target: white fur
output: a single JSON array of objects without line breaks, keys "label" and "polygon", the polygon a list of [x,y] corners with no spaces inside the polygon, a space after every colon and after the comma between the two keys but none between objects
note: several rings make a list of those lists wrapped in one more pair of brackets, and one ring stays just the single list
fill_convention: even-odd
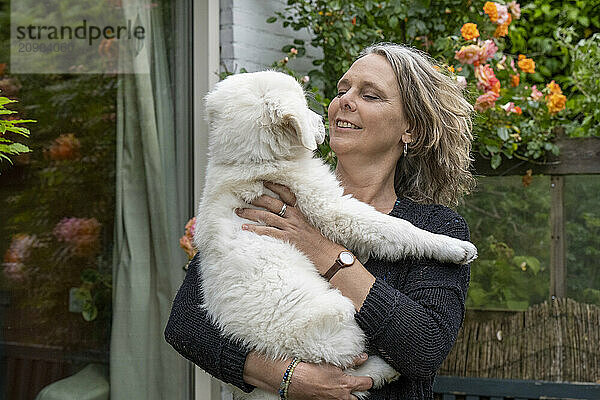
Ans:
[{"label": "white fur", "polygon": [[[313,157],[313,150],[323,141],[325,133],[321,117],[309,110],[301,86],[290,76],[272,71],[254,73],[233,75],[222,81],[206,97],[207,114],[210,126],[209,155],[204,192],[197,214],[195,245],[203,256],[202,273],[205,302],[209,314],[225,333],[272,358],[295,356],[310,362],[327,362],[347,369],[355,356],[364,350],[364,334],[355,322],[353,303],[322,278],[307,257],[292,245],[273,238],[241,230],[243,220],[234,213],[234,208],[243,207],[266,191],[261,181],[271,181],[288,186],[296,195],[298,208],[326,237],[345,246],[363,259],[369,256],[395,261],[407,256],[428,257],[455,263],[468,263],[476,257],[476,248],[470,243],[424,231],[401,219],[381,213],[346,194],[326,164]],[[398,377],[397,372],[376,356],[371,356],[366,363],[350,374],[373,376],[377,388]],[[276,395],[257,390],[247,395],[233,387],[235,397],[241,399],[278,399]]]}]

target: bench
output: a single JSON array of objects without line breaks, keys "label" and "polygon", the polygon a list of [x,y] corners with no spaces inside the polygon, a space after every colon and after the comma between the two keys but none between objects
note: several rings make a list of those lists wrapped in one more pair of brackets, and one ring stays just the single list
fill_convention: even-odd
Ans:
[{"label": "bench", "polygon": [[463,377],[437,376],[434,385],[435,398],[442,400],[494,400],[513,399],[517,400],[534,399],[551,399],[596,400],[600,399],[600,384],[588,383],[555,382],[526,380]]}]

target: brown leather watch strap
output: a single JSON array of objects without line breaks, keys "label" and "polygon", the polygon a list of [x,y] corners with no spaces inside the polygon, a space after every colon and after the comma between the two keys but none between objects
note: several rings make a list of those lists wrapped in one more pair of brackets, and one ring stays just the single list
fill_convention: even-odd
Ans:
[{"label": "brown leather watch strap", "polygon": [[333,276],[344,266],[338,259],[335,262],[327,271],[323,276],[325,280],[330,281]]}]

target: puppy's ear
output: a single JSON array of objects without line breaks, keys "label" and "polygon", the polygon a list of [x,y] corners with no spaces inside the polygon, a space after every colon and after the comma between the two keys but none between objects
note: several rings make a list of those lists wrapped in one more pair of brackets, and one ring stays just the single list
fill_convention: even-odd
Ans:
[{"label": "puppy's ear", "polygon": [[312,151],[317,150],[317,141],[314,133],[310,131],[309,125],[305,123],[303,125],[300,120],[296,115],[292,114],[286,114],[283,118],[284,123],[287,124],[295,131],[297,136],[304,147]]}]

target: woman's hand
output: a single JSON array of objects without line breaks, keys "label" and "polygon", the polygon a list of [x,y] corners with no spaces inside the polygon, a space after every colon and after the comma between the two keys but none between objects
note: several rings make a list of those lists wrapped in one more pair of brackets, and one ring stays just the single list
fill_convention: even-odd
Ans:
[{"label": "woman's hand", "polygon": [[[345,374],[341,369],[330,364],[312,364],[301,362],[296,368],[292,376],[291,382],[288,391],[288,398],[292,400],[317,399],[358,399],[352,392],[360,392],[368,390],[373,386],[373,381],[370,377],[362,376],[353,376]],[[368,359],[367,355],[363,353],[363,355],[356,357],[354,361],[354,366],[358,366],[364,363]]]},{"label": "woman's hand", "polygon": [[[313,227],[304,216],[299,209],[295,207],[296,201],[295,195],[285,186],[264,181],[264,186],[280,196],[281,200],[267,195],[262,195],[252,202],[253,206],[261,207],[267,210],[261,210],[246,208],[236,210],[237,215],[246,219],[267,224],[267,226],[261,226],[253,224],[243,224],[242,229],[252,231],[260,235],[266,235],[289,242],[308,257],[319,270],[321,274],[325,273],[336,259],[340,251],[344,250],[343,246],[339,245],[324,237],[319,230]],[[285,203],[286,209],[282,216],[278,215]]]},{"label": "woman's hand", "polygon": [[[351,392],[359,392],[369,390],[373,384],[371,377],[347,375],[339,368],[329,364],[317,364],[300,362],[292,375],[288,389],[288,396],[289,400],[328,399],[357,399]],[[272,360],[255,351],[248,353],[245,365],[243,378],[246,383],[270,392],[277,392],[285,371],[291,360]],[[364,363],[368,357],[365,353],[355,358],[353,363],[355,367]]]}]

